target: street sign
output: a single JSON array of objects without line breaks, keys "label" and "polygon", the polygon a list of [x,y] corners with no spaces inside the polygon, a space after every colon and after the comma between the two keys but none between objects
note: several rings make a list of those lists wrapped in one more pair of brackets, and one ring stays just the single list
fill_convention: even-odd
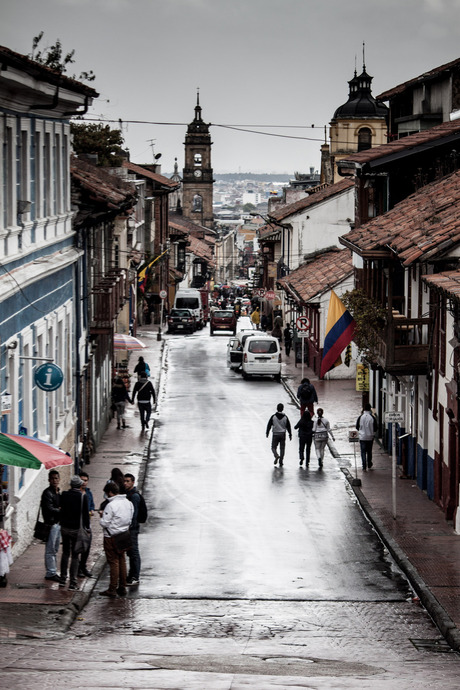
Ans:
[{"label": "street sign", "polygon": [[49,392],[56,390],[62,385],[64,376],[61,368],[55,364],[49,363],[40,365],[35,371],[34,376],[35,384],[42,390]]},{"label": "street sign", "polygon": [[400,411],[390,411],[385,413],[385,419],[386,423],[396,423],[403,424],[404,422],[404,413]]},{"label": "street sign", "polygon": [[255,296],[257,296],[263,298],[265,295],[265,289],[263,288],[259,288],[254,291]]},{"label": "street sign", "polygon": [[166,299],[167,295],[167,294],[166,290],[161,290],[159,294],[161,299]]},{"label": "street sign", "polygon": [[264,295],[267,300],[271,300],[275,299],[275,292],[271,290],[267,290]]},{"label": "street sign", "polygon": [[349,442],[355,443],[359,441],[359,434],[358,430],[349,430],[348,437]]},{"label": "street sign", "polygon": [[309,332],[307,331],[297,331],[297,337],[300,338],[308,338],[309,336]]},{"label": "street sign", "polygon": [[310,320],[305,316],[301,316],[296,319],[296,327],[299,332],[306,331],[310,328]]}]

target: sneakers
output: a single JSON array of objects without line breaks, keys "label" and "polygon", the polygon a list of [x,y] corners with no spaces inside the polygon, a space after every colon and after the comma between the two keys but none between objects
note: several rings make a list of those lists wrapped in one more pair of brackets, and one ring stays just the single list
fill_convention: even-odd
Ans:
[{"label": "sneakers", "polygon": [[92,576],[92,572],[88,571],[85,567],[85,569],[80,569],[78,572],[78,577],[84,577],[91,578]]},{"label": "sneakers", "polygon": [[368,468],[369,470],[373,468],[373,463],[371,462],[368,463]]},{"label": "sneakers", "polygon": [[128,578],[126,582],[127,586],[133,586],[138,585],[140,584],[140,580],[135,578]]},{"label": "sneakers", "polygon": [[[62,582],[62,578],[56,573],[56,574],[49,576],[45,576],[44,580],[52,581],[60,583]],[[65,583],[65,578],[64,581]]]},{"label": "sneakers", "polygon": [[78,583],[76,582],[71,582],[68,589],[73,591],[78,590],[79,590]]}]

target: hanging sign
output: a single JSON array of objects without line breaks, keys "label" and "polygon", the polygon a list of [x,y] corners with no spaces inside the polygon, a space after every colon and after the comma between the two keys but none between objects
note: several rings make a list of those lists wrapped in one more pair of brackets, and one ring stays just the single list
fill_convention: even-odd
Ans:
[{"label": "hanging sign", "polygon": [[1,414],[10,414],[12,410],[12,398],[11,394],[4,394],[2,395],[1,396]]},{"label": "hanging sign", "polygon": [[356,375],[356,391],[365,392],[369,392],[369,369],[362,364],[357,364]]},{"label": "hanging sign", "polygon": [[35,384],[42,390],[49,392],[56,390],[62,385],[64,376],[61,368],[55,364],[49,363],[40,365],[35,371],[34,376]]}]

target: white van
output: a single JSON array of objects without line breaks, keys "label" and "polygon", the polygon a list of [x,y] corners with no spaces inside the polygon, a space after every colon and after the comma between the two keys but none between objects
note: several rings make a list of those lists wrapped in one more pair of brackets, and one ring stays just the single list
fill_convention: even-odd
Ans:
[{"label": "white van", "polygon": [[247,379],[251,376],[266,376],[270,375],[280,382],[281,378],[281,351],[280,344],[277,338],[267,335],[259,334],[248,337],[245,342],[243,348],[243,354],[241,367],[243,378]]},{"label": "white van", "polygon": [[177,291],[175,296],[174,307],[176,309],[188,309],[192,311],[195,317],[198,329],[202,329],[204,327],[205,323],[204,313],[200,291],[198,289],[190,288],[182,288]]}]

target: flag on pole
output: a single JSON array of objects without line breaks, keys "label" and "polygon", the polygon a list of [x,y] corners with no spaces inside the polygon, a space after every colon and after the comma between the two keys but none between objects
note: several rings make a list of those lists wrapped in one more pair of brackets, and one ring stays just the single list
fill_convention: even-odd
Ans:
[{"label": "flag on pole", "polygon": [[320,375],[322,377],[337,364],[341,363],[340,355],[350,342],[352,341],[354,332],[356,328],[356,323],[346,307],[332,289],[331,294],[328,312],[326,329]]}]

